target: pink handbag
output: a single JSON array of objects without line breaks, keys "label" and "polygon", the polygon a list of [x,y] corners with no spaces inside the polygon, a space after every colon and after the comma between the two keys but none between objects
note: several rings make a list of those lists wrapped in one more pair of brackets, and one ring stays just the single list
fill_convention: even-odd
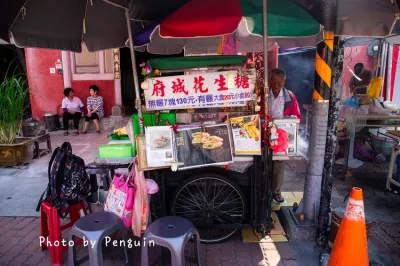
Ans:
[{"label": "pink handbag", "polygon": [[132,174],[135,170],[132,169],[131,173],[129,175],[123,174],[115,174],[106,199],[104,206],[105,211],[114,213],[121,218],[124,225],[127,229],[131,228],[132,224],[132,214],[134,202],[135,194],[135,186],[132,179]]}]

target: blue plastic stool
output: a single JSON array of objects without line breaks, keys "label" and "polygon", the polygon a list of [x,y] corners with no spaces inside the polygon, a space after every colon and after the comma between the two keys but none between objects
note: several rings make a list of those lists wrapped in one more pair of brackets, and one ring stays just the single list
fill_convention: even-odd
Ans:
[{"label": "blue plastic stool", "polygon": [[[97,212],[83,217],[76,222],[69,233],[69,241],[74,240],[74,237],[84,238],[91,243],[95,243],[94,247],[88,244],[89,266],[103,266],[102,243],[104,238],[117,231],[121,231],[126,244],[128,240],[128,235],[120,218],[115,214],[107,212]],[[69,246],[68,251],[68,265],[72,266],[80,264],[76,260],[76,251],[74,246]],[[127,248],[124,244],[125,258],[126,258],[125,265],[130,265],[130,262]]]},{"label": "blue plastic stool", "polygon": [[185,256],[184,252],[186,243],[195,236],[196,238],[195,242],[196,248],[196,257],[199,266],[201,266],[200,239],[198,231],[190,221],[181,217],[169,216],[158,219],[149,226],[143,237],[143,244],[141,254],[141,266],[149,266],[148,257],[148,248],[150,241],[154,241],[154,244],[170,249],[171,255],[171,265],[176,266],[185,266]]}]

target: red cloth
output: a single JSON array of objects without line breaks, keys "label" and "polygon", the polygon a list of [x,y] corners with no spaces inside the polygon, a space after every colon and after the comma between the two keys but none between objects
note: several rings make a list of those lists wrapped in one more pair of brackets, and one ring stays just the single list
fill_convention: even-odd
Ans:
[{"label": "red cloth", "polygon": [[278,139],[278,144],[274,146],[272,144],[271,147],[272,151],[273,149],[274,154],[282,152],[285,152],[286,156],[288,155],[287,152],[288,144],[289,140],[288,138],[288,134],[285,130],[281,129],[277,129]]},{"label": "red cloth", "polygon": [[221,36],[236,31],[243,15],[239,0],[191,0],[167,18],[160,26],[160,36],[165,37],[189,38],[198,37]]}]

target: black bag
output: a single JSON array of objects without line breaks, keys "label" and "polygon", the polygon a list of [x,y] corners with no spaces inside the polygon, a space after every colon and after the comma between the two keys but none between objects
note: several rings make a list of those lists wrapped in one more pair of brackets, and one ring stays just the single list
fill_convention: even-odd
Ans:
[{"label": "black bag", "polygon": [[50,161],[48,170],[49,182],[46,190],[41,197],[38,204],[37,211],[39,211],[43,196],[46,193],[45,201],[50,203],[53,207],[57,208],[59,214],[63,219],[66,214],[60,213],[61,209],[67,209],[71,205],[80,202],[88,196],[90,189],[90,180],[85,169],[85,163],[80,157],[73,155],[70,143],[66,142],[61,147],[59,147],[54,151]]}]

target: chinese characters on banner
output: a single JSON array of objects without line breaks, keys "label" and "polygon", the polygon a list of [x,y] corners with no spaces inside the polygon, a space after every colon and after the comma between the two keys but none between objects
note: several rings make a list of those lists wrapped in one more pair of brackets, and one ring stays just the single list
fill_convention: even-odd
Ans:
[{"label": "chinese characters on banner", "polygon": [[153,78],[148,80],[149,89],[144,91],[146,102],[146,106],[147,110],[160,110],[215,107],[245,106],[247,101],[255,100],[255,96],[254,92],[256,77],[254,69],[244,73],[236,71],[230,71],[177,76]]},{"label": "chinese characters on banner", "polygon": [[114,48],[116,49],[113,49],[113,60],[114,78],[116,79],[120,79],[120,52],[118,48]]}]

